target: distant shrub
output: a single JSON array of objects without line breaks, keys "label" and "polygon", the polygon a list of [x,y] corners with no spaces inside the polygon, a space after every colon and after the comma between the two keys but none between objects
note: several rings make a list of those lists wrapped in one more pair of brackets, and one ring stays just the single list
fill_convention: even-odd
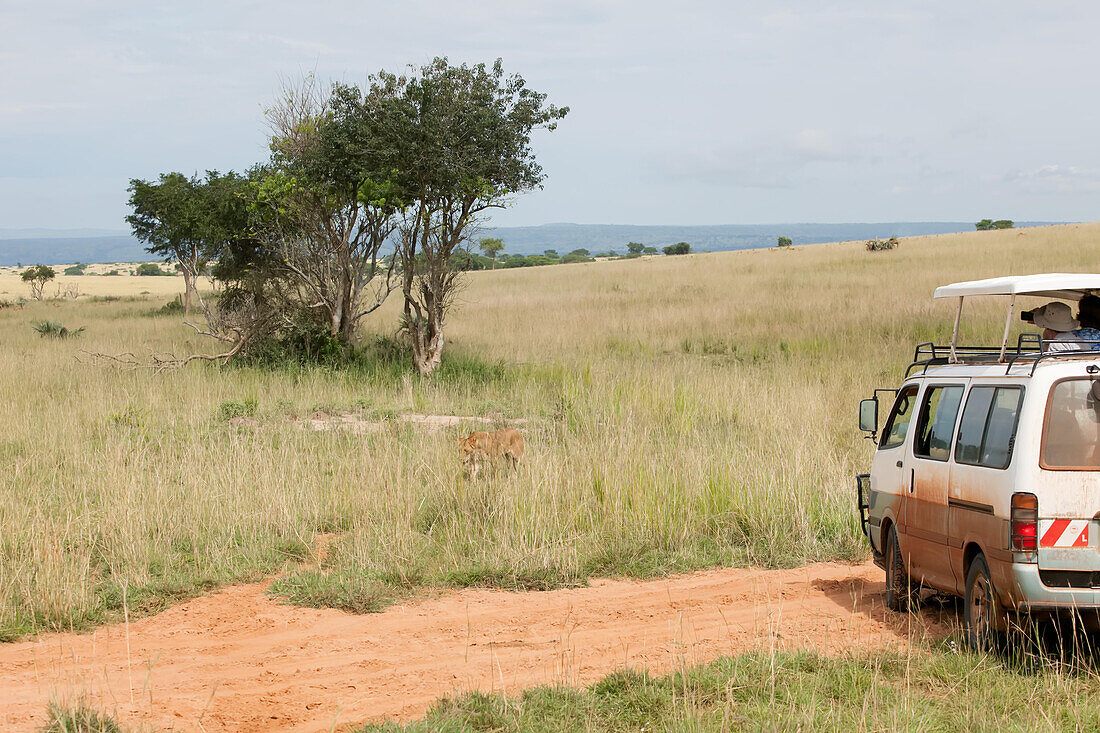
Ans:
[{"label": "distant shrub", "polygon": [[184,312],[184,307],[179,296],[160,307],[147,312],[146,315],[151,317],[172,316],[182,315]]},{"label": "distant shrub", "polygon": [[87,265],[78,263],[64,269],[63,274],[67,276],[84,276]]},{"label": "distant shrub", "polygon": [[871,252],[892,250],[898,247],[899,243],[897,237],[891,237],[888,239],[884,240],[876,238],[867,241],[865,244],[866,249]]},{"label": "distant shrub", "polygon": [[792,246],[793,242],[789,237],[779,236],[777,242],[777,247],[783,248]]},{"label": "distant shrub", "polygon": [[43,337],[61,339],[65,339],[77,336],[86,329],[83,327],[71,330],[60,323],[51,321],[34,322],[31,327]]},{"label": "distant shrub", "polygon": [[664,255],[680,255],[689,254],[691,250],[690,244],[686,242],[679,242],[679,243],[667,246],[663,248]]},{"label": "distant shrub", "polygon": [[166,276],[171,274],[163,269],[156,263],[141,263],[134,272],[138,276]]},{"label": "distant shrub", "polygon": [[28,283],[31,289],[32,297],[40,301],[43,297],[43,289],[46,282],[53,279],[56,275],[55,270],[51,267],[39,264],[26,269],[21,275],[22,281]]},{"label": "distant shrub", "polygon": [[658,248],[651,246],[646,246],[643,250],[642,254],[649,255],[654,255],[658,254]]},{"label": "distant shrub", "polygon": [[976,231],[984,231],[1006,229],[1010,229],[1014,227],[1014,222],[1011,220],[1000,220],[983,219],[975,224]]},{"label": "distant shrub", "polygon": [[560,262],[564,264],[583,262],[590,262],[594,261],[590,256],[574,253],[570,253],[561,258]]},{"label": "distant shrub", "polygon": [[103,276],[120,276],[120,273],[118,269],[113,269],[104,273],[103,272]]},{"label": "distant shrub", "polygon": [[185,309],[183,304],[179,298],[177,298],[168,302],[160,308],[160,313],[166,315],[171,315],[182,314]]},{"label": "distant shrub", "polygon": [[258,406],[258,401],[254,398],[246,398],[248,399],[238,401],[234,400],[225,401],[220,404],[217,411],[218,418],[222,420],[227,420],[240,417],[254,417]]}]

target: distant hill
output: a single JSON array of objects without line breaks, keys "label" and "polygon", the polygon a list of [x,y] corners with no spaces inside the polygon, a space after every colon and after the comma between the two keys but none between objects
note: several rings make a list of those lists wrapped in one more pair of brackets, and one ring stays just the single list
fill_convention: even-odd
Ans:
[{"label": "distant hill", "polygon": [[97,263],[155,261],[159,259],[147,252],[143,244],[128,234],[109,236],[83,237],[30,237],[10,239],[0,239],[0,266],[6,266],[42,264],[49,265],[68,264],[77,262]]},{"label": "distant hill", "polygon": [[[870,239],[874,238],[917,236],[975,231],[974,222],[887,222],[883,223],[804,223],[782,224],[692,226],[583,225],[563,223],[528,227],[511,227],[488,230],[480,236],[495,236],[504,239],[506,253],[512,254],[532,254],[555,248],[561,255],[578,248],[584,248],[594,253],[614,250],[621,254],[625,253],[627,243],[633,241],[649,246],[660,247],[683,241],[688,242],[694,251],[718,251],[774,247],[779,236],[791,237],[794,245]],[[1017,226],[1038,226],[1061,222],[1018,222]]]},{"label": "distant hill", "polygon": [[[686,240],[695,251],[716,251],[774,247],[778,236],[790,237],[795,245],[896,236],[902,237],[975,231],[973,222],[887,222],[829,224],[815,223],[694,226],[591,225],[560,223],[526,227],[487,228],[477,235],[502,237],[508,254],[535,254],[551,248],[563,255],[580,247],[596,253],[612,250],[625,254],[627,243],[633,241],[657,248]],[[124,231],[96,230],[0,229],[0,266],[18,265],[155,261],[140,242]],[[1018,222],[1016,226],[1038,226],[1060,222]]]}]

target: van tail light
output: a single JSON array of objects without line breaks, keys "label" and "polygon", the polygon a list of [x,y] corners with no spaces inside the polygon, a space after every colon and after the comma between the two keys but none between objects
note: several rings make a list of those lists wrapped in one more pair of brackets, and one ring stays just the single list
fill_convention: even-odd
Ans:
[{"label": "van tail light", "polygon": [[1038,502],[1035,494],[1018,492],[1013,494],[1011,500],[1011,550],[1019,552],[1036,552],[1038,547]]}]

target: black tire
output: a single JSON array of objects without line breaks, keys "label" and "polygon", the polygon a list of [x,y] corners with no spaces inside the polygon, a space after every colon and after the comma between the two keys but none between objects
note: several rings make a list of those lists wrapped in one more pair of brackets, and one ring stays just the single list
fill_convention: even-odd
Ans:
[{"label": "black tire", "polygon": [[982,652],[989,652],[995,650],[1000,639],[1000,623],[1003,613],[998,603],[996,593],[984,555],[978,554],[971,563],[967,576],[964,603],[964,629],[967,642],[972,649]]},{"label": "black tire", "polygon": [[915,593],[907,574],[895,526],[891,526],[888,532],[885,549],[886,553],[885,561],[886,567],[886,604],[889,609],[898,612],[906,612],[915,605]]}]

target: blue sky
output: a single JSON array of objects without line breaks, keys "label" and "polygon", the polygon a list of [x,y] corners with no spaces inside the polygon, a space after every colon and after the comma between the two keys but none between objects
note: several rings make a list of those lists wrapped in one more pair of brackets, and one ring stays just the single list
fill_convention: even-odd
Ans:
[{"label": "blue sky", "polygon": [[1100,54],[1100,2],[963,2],[634,2],[603,0],[544,2],[233,2],[31,2],[0,0],[0,228],[125,227],[127,180],[171,170],[240,169],[267,156],[263,107],[277,95],[281,80],[312,72],[323,78],[359,83],[381,68],[396,70],[446,54],[455,63],[496,59],[572,112],[554,133],[538,133],[533,144],[548,176],[544,190],[522,196],[492,223],[523,226],[550,222],[661,224],[1011,219],[1022,220],[1095,220],[1100,190]]}]

